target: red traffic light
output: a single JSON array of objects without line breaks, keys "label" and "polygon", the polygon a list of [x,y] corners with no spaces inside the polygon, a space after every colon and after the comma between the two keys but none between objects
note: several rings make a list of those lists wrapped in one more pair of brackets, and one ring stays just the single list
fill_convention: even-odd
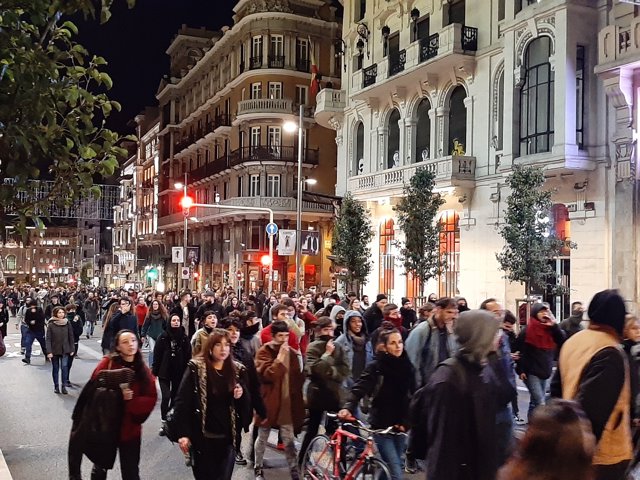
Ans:
[{"label": "red traffic light", "polygon": [[183,196],[180,200],[180,205],[183,209],[187,210],[187,209],[191,208],[194,202],[192,197],[188,196]]},{"label": "red traffic light", "polygon": [[260,260],[262,265],[264,266],[268,266],[271,265],[272,261],[271,257],[267,254],[266,254],[262,256]]},{"label": "red traffic light", "polygon": [[199,273],[197,272],[193,272],[193,278],[197,280],[199,277]]}]

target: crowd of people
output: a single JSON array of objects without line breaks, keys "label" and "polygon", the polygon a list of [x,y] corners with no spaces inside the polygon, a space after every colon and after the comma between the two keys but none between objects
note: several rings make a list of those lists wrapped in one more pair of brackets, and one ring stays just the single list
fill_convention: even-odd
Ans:
[{"label": "crowd of people", "polygon": [[[123,480],[138,480],[141,443],[141,427],[155,407],[159,390],[161,422],[158,432],[177,442],[196,479],[230,479],[235,465],[252,464],[256,480],[264,480],[264,456],[268,438],[275,428],[293,480],[300,478],[307,448],[322,427],[329,436],[338,425],[324,414],[337,411],[340,421],[365,420],[374,429],[388,432],[375,435],[376,449],[395,480],[424,469],[427,480],[623,479],[635,462],[634,430],[640,422],[638,353],[640,338],[640,322],[628,313],[618,292],[608,290],[594,295],[586,315],[582,302],[573,302],[569,318],[558,322],[547,303],[523,304],[514,315],[491,297],[472,310],[465,299],[431,296],[417,310],[408,297],[396,305],[383,293],[372,301],[351,291],[343,297],[334,291],[237,294],[232,290],[171,293],[124,291],[54,290],[44,295],[38,289],[14,288],[0,294],[0,334],[14,315],[22,337],[23,363],[30,365],[33,341],[37,340],[52,369],[54,393],[68,393],[69,375],[81,336],[93,337],[97,323],[101,323],[103,357],[78,399],[69,449],[70,480],[79,479],[83,453],[94,463],[92,478],[106,478],[118,451]],[[97,452],[88,440],[98,425],[108,424],[109,415],[118,417],[118,429]],[[526,416],[518,410],[518,378],[527,386],[530,401]],[[529,424],[522,439],[516,440],[515,425]],[[114,404],[114,409],[92,409],[101,404]],[[146,362],[142,353],[143,344],[149,346]],[[294,441],[300,436],[300,452]]]}]

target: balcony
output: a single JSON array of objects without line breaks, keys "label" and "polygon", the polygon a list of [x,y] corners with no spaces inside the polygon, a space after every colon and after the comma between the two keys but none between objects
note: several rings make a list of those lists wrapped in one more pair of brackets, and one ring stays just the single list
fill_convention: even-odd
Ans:
[{"label": "balcony", "polygon": [[635,17],[631,22],[630,27],[622,27],[615,25],[608,25],[599,32],[598,39],[598,64],[595,68],[595,73],[600,73],[625,66],[632,63],[640,62],[640,17]]},{"label": "balcony", "polygon": [[[220,201],[220,205],[231,206],[269,208],[276,212],[294,215],[296,211],[297,199],[292,197],[234,197]],[[199,207],[190,209],[192,216],[197,218],[199,223],[203,225],[228,217],[232,217],[236,218],[240,215],[247,215],[248,211],[236,210],[222,210],[211,207],[204,208]],[[316,214],[322,217],[328,217],[334,215],[333,205],[324,203],[309,201],[303,201],[302,207],[304,213]],[[184,222],[184,216],[182,212],[177,212],[159,218],[158,221],[159,228],[163,229],[174,228],[183,228]],[[257,212],[252,215],[259,217],[264,217],[268,214],[263,214]]]},{"label": "balcony", "polygon": [[307,59],[298,59],[300,58],[296,59],[296,70],[307,73],[310,72],[310,61]]},{"label": "balcony", "polygon": [[351,97],[355,100],[362,100],[366,101],[370,98],[385,97],[402,89],[411,88],[418,82],[424,81],[425,75],[431,74],[438,75],[443,72],[454,70],[467,78],[473,78],[475,71],[475,53],[478,47],[478,28],[459,24],[452,24],[445,27],[440,31],[412,43],[404,50],[396,54],[392,54],[383,59],[377,64],[356,72],[351,77]]},{"label": "balcony", "polygon": [[408,184],[415,171],[420,168],[425,168],[436,174],[436,188],[442,189],[454,187],[472,188],[475,184],[475,167],[476,161],[475,157],[463,156],[448,156],[440,158],[417,163],[401,167],[389,169],[368,174],[353,176],[349,178],[347,188],[360,200],[371,199],[375,198],[402,195],[404,186]]},{"label": "balcony", "polygon": [[293,113],[293,101],[290,99],[276,99],[263,98],[259,99],[242,100],[238,102],[237,118],[240,119],[240,117],[256,115],[262,116],[265,114],[275,114],[280,115]]},{"label": "balcony", "polygon": [[[239,148],[231,152],[229,156],[229,166],[232,167],[249,162],[274,162],[297,163],[298,159],[298,151],[297,146],[270,146],[263,145],[259,146],[252,146]],[[303,164],[310,165],[318,165],[319,159],[319,149],[303,149]]]},{"label": "balcony", "polygon": [[325,88],[318,93],[316,100],[315,120],[318,124],[326,128],[335,128],[336,123],[341,123],[343,116],[343,112],[346,106],[346,96],[344,91]]},{"label": "balcony", "polygon": [[221,157],[200,167],[189,172],[189,178],[191,183],[194,183],[206,180],[211,177],[225,171],[229,168],[229,162],[227,156],[221,156]]},{"label": "balcony", "polygon": [[252,70],[262,68],[263,58],[262,60],[262,55],[251,57],[250,56],[249,65],[249,69]]},{"label": "balcony", "polygon": [[269,55],[268,58],[268,67],[271,68],[276,68],[280,69],[284,68],[285,63],[285,59],[284,55]]},{"label": "balcony", "polygon": [[393,53],[389,55],[389,77],[393,76],[403,71],[405,67],[406,61],[406,50],[401,50],[401,51]]}]

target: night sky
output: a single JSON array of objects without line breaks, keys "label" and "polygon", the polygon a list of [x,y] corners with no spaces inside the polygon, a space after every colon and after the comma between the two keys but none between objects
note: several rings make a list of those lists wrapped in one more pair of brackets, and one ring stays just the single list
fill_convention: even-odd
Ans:
[{"label": "night sky", "polygon": [[126,124],[147,106],[157,106],[155,95],[162,76],[168,73],[169,59],[165,52],[174,36],[183,23],[193,27],[204,27],[215,30],[225,25],[232,26],[232,10],[235,0],[136,0],[136,6],[131,10],[127,9],[125,0],[116,0],[112,9],[113,17],[105,24],[101,26],[97,20],[76,20],[80,32],[78,40],[88,49],[90,53],[103,56],[109,64],[104,68],[112,77],[114,84],[108,94],[111,99],[119,101],[122,105],[122,112],[113,112],[108,121],[108,126],[121,133],[132,133],[133,129]]}]

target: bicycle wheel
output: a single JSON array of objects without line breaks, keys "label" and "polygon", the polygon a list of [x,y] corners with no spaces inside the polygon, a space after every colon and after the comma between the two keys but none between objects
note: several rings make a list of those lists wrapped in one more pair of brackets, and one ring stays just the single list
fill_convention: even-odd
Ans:
[{"label": "bicycle wheel", "polygon": [[354,476],[355,480],[391,480],[391,474],[386,464],[378,458],[371,457],[361,466]]},{"label": "bicycle wheel", "polygon": [[304,455],[303,468],[303,478],[311,480],[329,480],[334,478],[334,450],[328,437],[324,435],[318,435],[312,439]]}]

